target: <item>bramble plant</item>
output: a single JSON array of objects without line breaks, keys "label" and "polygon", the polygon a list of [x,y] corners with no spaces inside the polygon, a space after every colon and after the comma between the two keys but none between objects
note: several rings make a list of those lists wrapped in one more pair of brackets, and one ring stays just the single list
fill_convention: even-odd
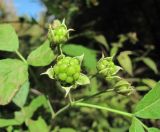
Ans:
[{"label": "bramble plant", "polygon": [[[62,24],[59,20],[54,20],[53,24],[49,25],[47,40],[39,47],[30,53],[26,60],[19,51],[19,42],[16,33],[11,25],[7,24],[0,24],[0,50],[12,52],[16,53],[20,59],[13,59],[9,58],[0,60],[0,105],[4,106],[13,102],[21,109],[14,112],[14,118],[9,119],[7,118],[0,119],[0,128],[4,128],[9,132],[17,130],[15,126],[25,125],[27,127],[27,131],[33,132],[37,131],[46,132],[52,132],[61,131],[57,128],[53,128],[51,124],[46,123],[46,122],[38,112],[38,119],[36,120],[32,118],[39,107],[43,106],[48,114],[50,112],[50,120],[54,120],[64,112],[70,108],[70,112],[74,108],[87,107],[117,114],[126,117],[131,123],[129,130],[131,132],[160,132],[158,128],[145,126],[144,119],[160,119],[160,82],[157,83],[137,104],[134,111],[130,112],[122,111],[118,109],[111,108],[108,106],[104,106],[99,103],[93,104],[86,100],[92,99],[106,93],[112,92],[118,95],[124,95],[126,99],[130,95],[135,93],[135,89],[127,79],[121,77],[118,73],[120,70],[125,71],[130,75],[133,75],[132,68],[125,65],[123,61],[129,62],[130,67],[130,62],[129,55],[134,54],[129,51],[121,52],[117,58],[123,69],[119,66],[115,64],[114,59],[116,56],[118,49],[122,47],[123,42],[130,38],[134,41],[131,33],[128,37],[120,35],[119,45],[114,44],[110,52],[110,56],[105,57],[103,53],[101,58],[96,63],[96,72],[87,72],[91,69],[87,65],[86,57],[90,56],[94,56],[94,51],[84,48],[84,53],[78,56],[74,56],[76,51],[72,52],[66,53],[67,46],[67,42],[69,39],[69,32],[72,29],[68,29],[63,20]],[[56,82],[56,86],[61,90],[65,91],[64,97],[63,99],[68,101],[65,106],[55,111],[52,106],[52,104],[48,97],[48,95],[40,93],[36,98],[31,98],[32,100],[30,104],[26,103],[27,98],[30,94],[29,89],[30,85],[29,80],[28,73],[30,66],[38,67],[39,66],[46,66],[50,64],[50,68],[47,69],[40,75],[46,78],[48,77]],[[92,85],[91,82],[95,78],[99,78],[106,81],[104,82],[112,87],[86,96],[84,92],[82,97],[75,98],[72,92],[76,93],[76,91],[80,86],[85,89],[87,86]],[[72,45],[69,45],[70,50],[76,48]],[[21,127],[18,131],[23,131]],[[8,38],[9,33],[11,35],[9,39]],[[68,132],[67,128],[64,132]],[[100,41],[97,37],[96,40]],[[148,65],[147,60],[145,61]],[[76,47],[80,49],[81,47]]]}]

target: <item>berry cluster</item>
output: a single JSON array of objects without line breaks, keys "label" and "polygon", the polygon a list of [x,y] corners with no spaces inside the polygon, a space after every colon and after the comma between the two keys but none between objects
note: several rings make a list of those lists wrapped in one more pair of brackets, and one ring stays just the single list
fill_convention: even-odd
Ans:
[{"label": "berry cluster", "polygon": [[67,30],[67,28],[65,24],[64,25],[64,21],[62,24],[59,20],[55,20],[52,25],[49,26],[48,36],[48,40],[49,39],[51,43],[56,44],[60,44],[64,43],[68,40],[69,36],[69,30]]},{"label": "berry cluster", "polygon": [[54,65],[53,69],[54,73],[54,77],[61,82],[61,84],[65,86],[66,85],[71,85],[75,83],[78,79],[80,75],[81,68],[80,67],[80,61],[78,59],[70,57],[65,57],[61,59],[57,61],[58,62]]},{"label": "berry cluster", "polygon": [[112,60],[112,58],[110,57],[105,57],[107,58],[103,58],[98,61],[97,65],[97,69],[99,73],[105,77],[109,77],[113,75],[114,74],[116,70],[116,66]]}]

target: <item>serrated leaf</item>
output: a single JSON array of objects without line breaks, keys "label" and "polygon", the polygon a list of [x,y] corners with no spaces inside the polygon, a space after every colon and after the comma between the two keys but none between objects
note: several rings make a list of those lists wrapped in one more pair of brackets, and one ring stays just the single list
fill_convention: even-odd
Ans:
[{"label": "serrated leaf", "polygon": [[30,86],[29,81],[26,81],[22,86],[13,99],[13,102],[18,106],[22,108],[24,105],[27,99],[27,98],[29,91],[29,84]]},{"label": "serrated leaf", "polygon": [[107,41],[105,37],[103,36],[105,35],[96,35],[94,38],[95,40],[105,46],[106,49],[109,50],[109,46]]},{"label": "serrated leaf", "polygon": [[156,73],[157,75],[158,71],[156,64],[152,59],[148,57],[144,57],[142,60],[150,69],[154,71],[155,75]]},{"label": "serrated leaf", "polygon": [[38,120],[29,120],[28,123],[28,127],[30,132],[49,132],[49,128],[46,123],[42,117],[39,117]]},{"label": "serrated leaf", "polygon": [[18,91],[22,85],[23,85],[26,80],[28,80],[28,66],[23,62],[17,59],[2,59],[4,60],[0,60],[0,105],[5,105],[9,103]]},{"label": "serrated leaf", "polygon": [[47,39],[42,45],[30,53],[30,54],[27,59],[27,61],[30,65],[35,66],[45,66],[50,64],[55,58],[55,56],[53,52],[50,47],[49,41]]},{"label": "serrated leaf", "polygon": [[154,88],[151,89],[153,90],[151,90],[142,98],[140,102],[138,102],[137,106],[136,106],[134,114],[138,117],[146,119],[160,119],[160,111],[159,113],[160,107],[160,93],[159,95],[160,91],[160,82],[158,82]]},{"label": "serrated leaf", "polygon": [[129,129],[129,132],[145,132],[142,125],[141,126],[141,122],[135,118],[133,118],[132,121],[132,123]]},{"label": "serrated leaf", "polygon": [[154,128],[150,128],[149,127],[148,132],[160,132],[160,129],[155,128],[153,127]]},{"label": "serrated leaf", "polygon": [[66,55],[75,56],[79,56],[83,54],[84,54],[84,61],[83,59],[84,65],[85,67],[90,70],[96,70],[96,66],[97,62],[96,57],[96,51],[93,50],[88,48],[81,45],[73,44],[67,44],[66,46],[65,44],[62,48],[64,53],[68,54]]},{"label": "serrated leaf", "polygon": [[79,85],[83,85],[90,84],[90,82],[89,78],[85,75],[81,73],[79,79],[75,82]]},{"label": "serrated leaf", "polygon": [[18,50],[19,46],[19,43],[17,35],[13,27],[9,24],[0,24],[0,50],[9,51],[14,51]]},{"label": "serrated leaf", "polygon": [[130,74],[131,75],[133,75],[133,71],[132,64],[131,60],[128,54],[130,54],[126,51],[122,52],[121,52],[119,56],[117,58],[120,64],[126,72]]}]

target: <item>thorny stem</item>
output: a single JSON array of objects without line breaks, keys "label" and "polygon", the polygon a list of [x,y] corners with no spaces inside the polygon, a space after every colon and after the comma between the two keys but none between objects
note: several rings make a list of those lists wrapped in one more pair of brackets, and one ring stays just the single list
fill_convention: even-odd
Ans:
[{"label": "thorny stem", "polygon": [[18,50],[16,51],[15,52],[24,63],[28,64],[26,60]]}]

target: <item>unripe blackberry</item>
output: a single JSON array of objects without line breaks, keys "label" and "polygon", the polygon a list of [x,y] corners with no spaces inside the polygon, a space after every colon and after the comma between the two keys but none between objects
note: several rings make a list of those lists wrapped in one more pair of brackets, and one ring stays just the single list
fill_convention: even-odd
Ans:
[{"label": "unripe blackberry", "polygon": [[133,93],[134,89],[133,88],[129,82],[123,79],[124,80],[121,80],[115,84],[114,88],[115,92],[117,92],[118,94],[127,95],[131,95],[129,94]]},{"label": "unripe blackberry", "polygon": [[52,25],[49,25],[48,36],[49,41],[53,44],[62,44],[66,42],[68,40],[69,36],[69,30],[67,30],[67,28],[64,22],[61,23],[59,20],[55,20]]},{"label": "unripe blackberry", "polygon": [[116,66],[112,60],[112,58],[110,57],[105,57],[107,58],[102,58],[98,61],[97,65],[97,69],[99,73],[105,77],[109,77],[113,75],[114,75],[114,74],[116,71]]},{"label": "unripe blackberry", "polygon": [[80,75],[80,69],[81,71],[80,65],[80,61],[78,59],[70,57],[64,57],[59,60],[57,62],[54,66],[53,69],[54,78],[55,78],[60,81],[61,84],[64,85],[71,85],[75,83],[78,79]]}]

